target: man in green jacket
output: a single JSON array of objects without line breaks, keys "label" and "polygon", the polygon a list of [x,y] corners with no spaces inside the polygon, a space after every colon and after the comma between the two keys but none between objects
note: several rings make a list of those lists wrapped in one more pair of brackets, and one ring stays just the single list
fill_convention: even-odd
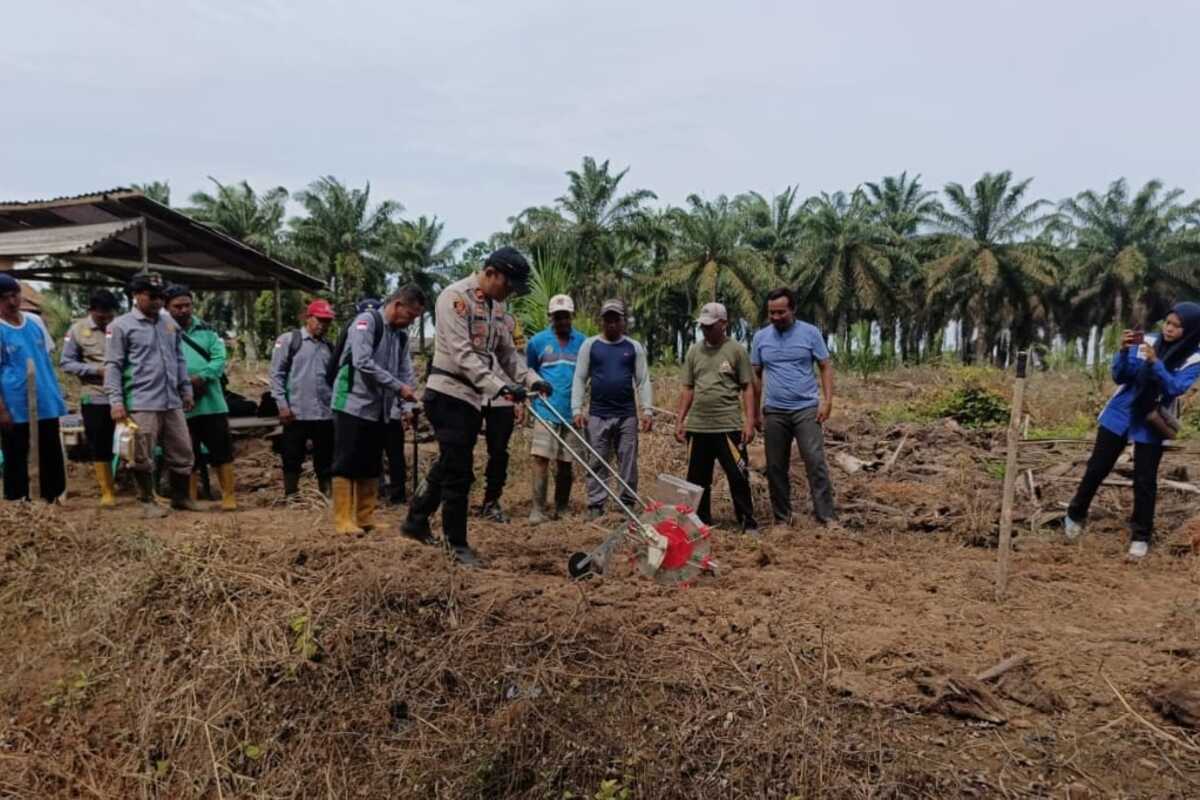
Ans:
[{"label": "man in green jacket", "polygon": [[[192,444],[195,469],[201,468],[201,445],[207,450],[208,460],[217,470],[221,491],[221,508],[228,512],[237,508],[234,490],[233,451],[228,419],[229,412],[222,385],[226,359],[226,351],[221,335],[193,315],[193,299],[189,287],[174,284],[165,290],[166,309],[183,333],[182,349],[195,399],[194,408],[185,414]],[[199,471],[193,471],[188,490],[194,502],[198,493]]]}]

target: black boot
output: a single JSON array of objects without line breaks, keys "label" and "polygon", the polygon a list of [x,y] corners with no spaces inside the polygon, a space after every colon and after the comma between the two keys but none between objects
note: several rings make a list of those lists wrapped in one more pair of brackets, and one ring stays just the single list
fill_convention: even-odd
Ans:
[{"label": "black boot", "polygon": [[189,490],[190,476],[172,471],[168,474],[171,492],[171,507],[176,510],[199,511],[199,507],[191,500]]},{"label": "black boot", "polygon": [[285,496],[296,494],[299,490],[300,473],[284,472],[283,477]]},{"label": "black boot", "polygon": [[[318,477],[318,489],[321,494],[327,498],[331,496],[331,492],[332,486],[331,477],[327,476],[325,477]],[[299,478],[297,475],[297,482]]]},{"label": "black boot", "polygon": [[149,519],[161,518],[167,516],[167,511],[156,503],[154,492],[154,477],[152,472],[132,470],[137,489],[138,499],[142,507],[143,517]]},{"label": "black boot", "polygon": [[570,462],[561,462],[558,467],[555,482],[555,519],[565,515],[569,512],[569,504],[573,481],[573,471]]}]

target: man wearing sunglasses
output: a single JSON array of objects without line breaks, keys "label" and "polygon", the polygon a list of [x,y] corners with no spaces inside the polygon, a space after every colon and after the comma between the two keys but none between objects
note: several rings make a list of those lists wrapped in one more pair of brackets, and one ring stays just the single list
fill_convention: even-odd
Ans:
[{"label": "man wearing sunglasses", "polygon": [[502,396],[520,404],[531,390],[549,396],[552,388],[519,358],[506,317],[508,297],[526,292],[530,268],[524,256],[513,247],[503,247],[489,255],[481,270],[447,287],[437,298],[435,345],[423,405],[439,445],[439,455],[411,504],[407,519],[400,529],[405,536],[429,545],[435,543],[428,520],[441,505],[444,542],[460,565],[478,567],[482,563],[467,542],[468,497],[473,479],[473,453],[482,425],[482,407],[485,400]]}]

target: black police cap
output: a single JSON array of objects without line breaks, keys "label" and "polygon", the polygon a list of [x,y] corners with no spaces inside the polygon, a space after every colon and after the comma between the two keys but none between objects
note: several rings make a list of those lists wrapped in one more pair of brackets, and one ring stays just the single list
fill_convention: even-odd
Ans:
[{"label": "black police cap", "polygon": [[159,273],[146,270],[141,270],[133,275],[128,286],[128,290],[131,294],[135,294],[144,291],[161,294],[163,287],[162,277]]},{"label": "black police cap", "polygon": [[519,292],[524,291],[527,287],[531,269],[527,260],[516,248],[509,246],[500,248],[489,255],[484,263],[484,267],[491,267],[508,276],[515,289]]}]

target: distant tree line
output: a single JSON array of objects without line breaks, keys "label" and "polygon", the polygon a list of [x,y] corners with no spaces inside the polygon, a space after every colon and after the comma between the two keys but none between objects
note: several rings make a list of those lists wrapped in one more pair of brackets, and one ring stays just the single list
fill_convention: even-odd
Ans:
[{"label": "distant tree line", "polygon": [[[529,332],[543,327],[545,300],[562,290],[573,295],[585,321],[607,296],[622,296],[631,308],[632,326],[655,359],[676,358],[696,334],[694,320],[698,306],[717,299],[729,306],[736,334],[745,337],[764,322],[765,295],[774,286],[787,285],[798,291],[801,315],[824,327],[842,357],[862,352],[888,362],[917,362],[944,353],[944,332],[952,326],[962,361],[1004,364],[1016,349],[1032,347],[1082,360],[1091,341],[1096,357],[1122,326],[1154,324],[1181,298],[1200,298],[1200,201],[1185,201],[1183,192],[1153,180],[1133,191],[1123,178],[1056,203],[1031,196],[1031,178],[1016,180],[1009,171],[985,174],[969,186],[950,182],[939,192],[924,187],[920,177],[902,173],[854,189],[803,197],[795,186],[769,197],[757,192],[707,198],[691,194],[682,207],[659,207],[655,192],[626,188],[628,172],[586,156],[579,169],[569,170],[564,194],[545,205],[525,209],[508,220],[509,227],[473,244],[447,237],[439,217],[406,218],[396,200],[372,202],[370,185],[354,189],[327,175],[292,195],[282,186],[259,192],[244,181],[194,193],[180,210],[328,282],[330,299],[346,314],[359,296],[380,295],[397,282],[415,282],[432,293],[476,267],[493,247],[511,243],[528,253],[535,267],[532,293],[517,304],[518,317]],[[205,298],[203,312],[212,320],[269,344],[274,309],[269,302],[228,293]],[[137,187],[161,202],[170,203],[168,185],[158,182]],[[288,196],[305,211],[288,220]],[[287,298],[288,317],[300,309],[299,295]]]}]

